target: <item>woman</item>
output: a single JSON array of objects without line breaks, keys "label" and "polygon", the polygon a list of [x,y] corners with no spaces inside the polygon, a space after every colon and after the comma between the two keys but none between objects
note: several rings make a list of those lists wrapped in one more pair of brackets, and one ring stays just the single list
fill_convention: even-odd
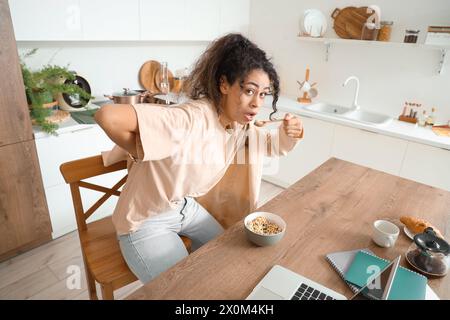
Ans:
[{"label": "woman", "polygon": [[[124,258],[132,271],[144,284],[183,258],[188,254],[179,235],[184,235],[191,239],[193,250],[219,235],[224,229],[194,198],[207,194],[221,179],[232,161],[248,140],[249,133],[260,131],[252,123],[267,94],[272,94],[274,113],[279,92],[278,76],[272,64],[261,49],[240,34],[230,34],[215,40],[199,59],[185,84],[184,89],[190,100],[178,106],[168,107],[145,104],[129,105],[104,105],[95,115],[96,120],[110,138],[133,159],[134,163],[113,215],[113,219]],[[299,119],[287,114],[277,133],[270,139],[279,141],[280,148],[275,154],[284,154],[292,148],[304,132]],[[262,176],[256,175],[258,188]],[[258,161],[262,163],[262,157],[257,157]]]}]

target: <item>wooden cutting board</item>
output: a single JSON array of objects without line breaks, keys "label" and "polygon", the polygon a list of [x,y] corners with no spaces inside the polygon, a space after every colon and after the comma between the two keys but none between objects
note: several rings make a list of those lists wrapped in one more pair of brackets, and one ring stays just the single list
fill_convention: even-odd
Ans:
[{"label": "wooden cutting board", "polygon": [[351,13],[352,13],[349,17],[345,22],[345,27],[348,34],[351,38],[352,39],[361,39],[362,31],[367,20],[372,14],[373,13],[367,13],[367,11],[368,7],[360,7],[352,10]]},{"label": "wooden cutting board", "polygon": [[347,39],[361,39],[361,35],[364,24],[367,20],[371,13],[367,13],[367,7],[346,7],[342,9],[336,8],[331,15],[334,20],[334,25],[333,27],[336,33],[340,38]]},{"label": "wooden cutting board", "polygon": [[156,74],[160,68],[160,63],[157,61],[153,60],[149,60],[142,65],[140,70],[139,73],[139,79],[140,83],[144,88],[152,93],[156,93],[160,91],[159,90],[155,81]]}]

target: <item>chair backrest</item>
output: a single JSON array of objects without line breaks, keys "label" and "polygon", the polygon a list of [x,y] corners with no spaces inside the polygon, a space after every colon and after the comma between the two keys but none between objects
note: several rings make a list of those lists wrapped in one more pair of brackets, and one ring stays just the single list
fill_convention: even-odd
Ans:
[{"label": "chair backrest", "polygon": [[[79,230],[87,230],[86,220],[111,196],[120,196],[120,191],[118,190],[126,181],[128,174],[118,181],[113,187],[109,188],[83,181],[82,180],[93,177],[125,169],[127,168],[127,161],[122,161],[107,167],[103,165],[102,157],[99,155],[97,156],[90,157],[64,163],[60,166],[60,170],[65,180],[70,186],[76,217],[76,219]],[[86,211],[84,211],[80,191],[80,187],[90,189],[104,193],[104,195]]]}]

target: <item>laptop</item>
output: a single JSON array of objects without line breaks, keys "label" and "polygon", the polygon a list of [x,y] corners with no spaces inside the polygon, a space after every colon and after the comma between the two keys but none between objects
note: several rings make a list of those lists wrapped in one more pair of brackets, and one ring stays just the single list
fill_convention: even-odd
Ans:
[{"label": "laptop", "polygon": [[[279,265],[275,265],[271,269],[257,285],[253,290],[246,300],[348,300],[345,296],[312,280]],[[395,275],[398,268],[401,256],[400,255],[376,275],[372,276],[370,282],[350,298],[350,300],[365,300],[369,299],[382,300],[387,300]]]}]

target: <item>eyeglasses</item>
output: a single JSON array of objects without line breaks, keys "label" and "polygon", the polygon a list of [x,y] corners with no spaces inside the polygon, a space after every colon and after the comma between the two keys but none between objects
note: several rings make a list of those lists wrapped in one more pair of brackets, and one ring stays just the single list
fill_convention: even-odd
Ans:
[{"label": "eyeglasses", "polygon": [[252,87],[249,86],[247,87],[241,84],[240,86],[241,90],[241,92],[245,94],[246,96],[251,97],[255,95],[256,93],[260,98],[264,99],[267,95],[272,95],[271,91],[268,91],[264,90],[258,91]]}]

